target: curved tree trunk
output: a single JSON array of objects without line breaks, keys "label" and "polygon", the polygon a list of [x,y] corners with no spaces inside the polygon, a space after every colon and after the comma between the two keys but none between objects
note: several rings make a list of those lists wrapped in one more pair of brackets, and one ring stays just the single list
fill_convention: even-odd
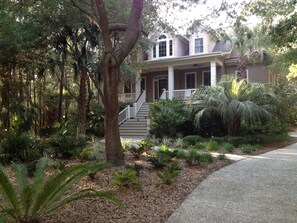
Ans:
[{"label": "curved tree trunk", "polygon": [[117,166],[124,165],[124,154],[121,143],[120,138],[118,120],[118,111],[119,113],[118,104],[118,90],[119,66],[113,66],[109,63],[101,63],[101,69],[103,70],[104,80],[104,93],[105,115],[105,119],[104,123],[105,135],[106,157],[106,161],[112,164]]}]

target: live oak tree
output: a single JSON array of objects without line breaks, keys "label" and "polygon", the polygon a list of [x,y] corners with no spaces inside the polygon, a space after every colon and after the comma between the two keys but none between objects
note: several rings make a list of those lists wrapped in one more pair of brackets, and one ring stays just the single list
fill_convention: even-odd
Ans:
[{"label": "live oak tree", "polygon": [[[111,23],[111,17],[106,6],[106,2],[102,0],[93,0],[89,1],[89,10],[74,1],[72,2],[93,20],[97,25],[101,32],[104,52],[100,59],[99,66],[103,76],[103,90],[104,98],[103,102],[105,106],[105,133],[106,155],[106,160],[115,165],[124,165],[124,155],[119,135],[118,118],[118,88],[120,69],[122,63],[134,47],[141,34],[141,30],[142,13],[144,2],[143,0],[133,0],[129,16],[125,23]],[[118,32],[119,31],[123,32],[120,41],[115,46],[113,39],[114,32]],[[129,4],[129,1],[124,1],[124,3]],[[114,16],[118,16],[115,13]]]},{"label": "live oak tree", "polygon": [[[128,0],[118,1],[90,0],[80,1],[72,0],[72,3],[93,21],[95,22],[100,30],[103,41],[103,50],[104,52],[99,61],[99,65],[103,78],[103,90],[104,98],[103,102],[105,106],[105,132],[106,160],[115,165],[120,165],[124,164],[124,155],[120,140],[118,122],[118,87],[120,71],[121,66],[134,47],[142,32],[142,25],[147,19],[148,16],[154,20],[152,24],[157,25],[158,15],[154,9],[158,8],[158,5],[165,5],[179,7],[183,9],[194,3],[205,3],[205,1],[195,0],[182,0],[179,5],[177,2],[168,4],[168,1],[160,1]],[[225,10],[229,7],[226,1],[222,0],[222,10]],[[142,16],[144,10],[151,15]],[[117,42],[113,42],[115,35],[117,38]],[[148,8],[144,8],[145,3]]]}]

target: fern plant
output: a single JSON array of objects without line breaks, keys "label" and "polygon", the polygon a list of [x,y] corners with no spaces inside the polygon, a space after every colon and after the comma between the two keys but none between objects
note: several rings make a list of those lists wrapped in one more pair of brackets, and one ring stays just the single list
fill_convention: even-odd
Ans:
[{"label": "fern plant", "polygon": [[113,179],[111,183],[111,185],[116,187],[125,188],[131,186],[141,190],[142,188],[141,184],[137,175],[137,174],[136,170],[132,169],[127,169],[114,174],[113,175]]},{"label": "fern plant", "polygon": [[177,162],[174,162],[167,164],[163,171],[160,171],[156,173],[156,175],[163,183],[167,184],[171,184],[173,179],[177,177],[179,174],[179,170],[180,172],[181,168]]},{"label": "fern plant", "polygon": [[61,172],[57,172],[46,179],[45,173],[48,163],[47,159],[42,159],[38,161],[33,179],[29,181],[27,170],[24,164],[13,164],[13,168],[16,178],[16,185],[11,181],[3,166],[0,166],[0,194],[3,201],[0,205],[0,222],[33,223],[38,223],[43,216],[73,201],[85,198],[100,198],[108,200],[116,204],[120,205],[119,200],[114,197],[109,191],[97,191],[93,189],[83,189],[71,193],[67,193],[73,186],[90,173],[107,167],[107,164],[93,163],[87,163],[75,165],[65,169]]}]

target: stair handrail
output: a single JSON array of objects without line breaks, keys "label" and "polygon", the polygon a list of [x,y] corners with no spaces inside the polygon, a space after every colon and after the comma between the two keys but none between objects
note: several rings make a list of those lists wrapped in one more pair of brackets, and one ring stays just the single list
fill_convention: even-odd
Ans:
[{"label": "stair handrail", "polygon": [[144,89],[139,96],[135,103],[133,103],[133,107],[135,110],[135,111],[134,115],[136,116],[139,110],[143,104],[146,100],[146,92]]},{"label": "stair handrail", "polygon": [[137,113],[143,104],[146,100],[146,95],[145,90],[143,90],[135,103],[133,103],[133,107],[129,107],[131,106],[129,105],[120,112],[119,111],[118,120],[119,125],[120,125],[126,120],[132,117],[135,117]]},{"label": "stair handrail", "polygon": [[131,108],[129,105],[121,111],[118,116],[118,121],[119,125],[120,125],[126,120],[130,118],[131,114]]}]

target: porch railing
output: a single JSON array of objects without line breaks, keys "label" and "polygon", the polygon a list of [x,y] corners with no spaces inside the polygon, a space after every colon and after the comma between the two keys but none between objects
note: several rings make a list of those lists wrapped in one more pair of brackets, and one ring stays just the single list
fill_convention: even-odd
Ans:
[{"label": "porch railing", "polygon": [[130,118],[136,117],[137,113],[142,105],[146,100],[146,93],[147,92],[143,91],[134,104],[133,102],[133,107],[129,106],[129,105],[119,113],[118,120],[119,125],[123,123],[126,120]]},{"label": "porch railing", "polygon": [[[179,90],[173,90],[173,98],[178,99],[187,100],[194,94],[197,89],[181,89]],[[167,90],[163,90],[163,92],[161,96],[160,95],[160,99],[169,99],[169,91]]]}]

